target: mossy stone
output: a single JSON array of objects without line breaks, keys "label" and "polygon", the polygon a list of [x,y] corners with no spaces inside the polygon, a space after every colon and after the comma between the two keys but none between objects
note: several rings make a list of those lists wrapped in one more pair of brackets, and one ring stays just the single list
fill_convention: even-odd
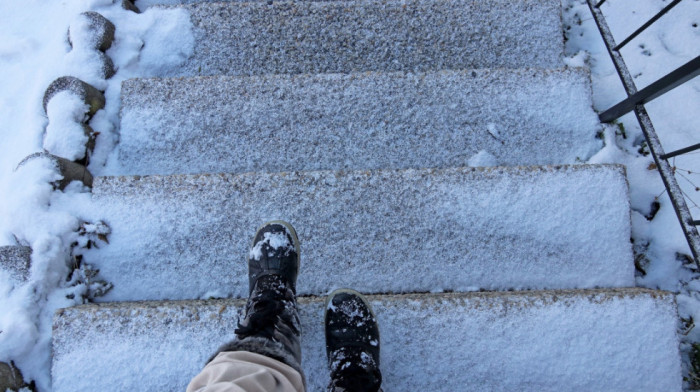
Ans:
[{"label": "mossy stone", "polygon": [[[44,152],[39,152],[28,156],[21,161],[15,170],[19,170],[30,161],[37,159],[45,159],[50,160],[62,176],[63,178],[53,183],[55,189],[63,190],[69,184],[73,181],[81,181],[86,187],[92,187],[93,181],[93,176],[83,164],[76,162]],[[85,124],[86,132],[91,132],[92,130]]]},{"label": "mossy stone", "polygon": [[72,24],[69,28],[69,42],[72,46],[77,42],[87,43],[90,49],[95,49],[104,52],[110,48],[114,40],[116,28],[114,24],[99,13],[90,11],[79,14],[82,19],[81,22],[86,24],[90,37],[86,40],[82,40],[78,41],[74,35],[75,28]]},{"label": "mossy stone", "polygon": [[17,391],[22,388],[27,386],[19,369],[11,362],[9,364],[4,362],[0,362],[0,391]]},{"label": "mossy stone", "polygon": [[127,10],[134,11],[132,12],[140,13],[140,10],[136,6],[133,1],[129,0],[123,0],[122,3],[122,7]]},{"label": "mossy stone", "polygon": [[[91,85],[73,76],[63,76],[53,81],[46,90],[43,100],[43,106],[45,113],[49,102],[57,93],[64,91],[70,91],[80,97],[90,107],[87,114],[89,119],[99,110],[105,107],[105,98],[103,93]],[[113,63],[112,65],[112,73],[113,71]]]}]

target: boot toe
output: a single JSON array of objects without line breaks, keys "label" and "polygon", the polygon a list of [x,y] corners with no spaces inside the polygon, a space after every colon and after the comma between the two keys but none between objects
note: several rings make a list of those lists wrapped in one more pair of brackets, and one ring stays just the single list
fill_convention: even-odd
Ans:
[{"label": "boot toe", "polygon": [[265,275],[278,275],[289,282],[295,290],[299,266],[299,241],[295,230],[289,223],[282,221],[272,221],[264,225],[257,231],[248,255],[249,275],[249,286],[251,290],[256,280]]}]

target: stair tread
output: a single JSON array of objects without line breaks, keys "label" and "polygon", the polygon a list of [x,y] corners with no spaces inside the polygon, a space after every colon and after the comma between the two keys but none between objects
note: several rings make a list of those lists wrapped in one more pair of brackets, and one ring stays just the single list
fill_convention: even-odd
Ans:
[{"label": "stair tread", "polygon": [[365,71],[418,71],[498,66],[517,68],[526,64],[531,67],[552,68],[560,66],[563,49],[560,2],[552,0],[546,1],[524,0],[516,2],[501,0],[470,1],[456,0],[385,1],[279,2],[232,2],[187,4],[179,6],[190,13],[193,26],[195,47],[193,57],[176,73],[180,75],[256,74],[279,73],[319,73]]},{"label": "stair tread", "polygon": [[270,75],[251,77],[214,77],[174,79],[133,79],[123,83],[119,151],[103,174],[109,175],[308,170],[367,169],[464,166],[475,154],[484,151],[501,165],[527,165],[573,163],[587,159],[600,148],[601,142],[595,138],[600,125],[591,104],[588,72],[579,69],[539,70],[482,69],[411,74],[385,73],[302,75]]},{"label": "stair tread", "polygon": [[94,215],[111,226],[110,244],[85,252],[84,260],[102,271],[100,275],[115,286],[102,300],[181,299],[206,298],[210,295],[247,297],[247,267],[245,260],[253,233],[264,221],[286,219],[298,229],[302,252],[300,294],[320,294],[339,286],[351,286],[372,293],[484,289],[621,287],[634,285],[634,268],[632,262],[628,189],[622,165],[576,165],[570,166],[424,169],[412,170],[342,171],[113,177],[96,177],[93,190]]},{"label": "stair tread", "polygon": [[[436,391],[483,390],[551,391],[572,390],[616,390],[681,391],[675,304],[673,294],[640,289],[611,290],[433,294],[368,297],[380,324],[383,383],[384,391],[432,390]],[[80,306],[59,311],[54,318],[53,357],[53,387],[56,392],[78,390],[181,391],[220,345],[232,339],[238,314],[244,304],[243,300],[124,303]],[[303,364],[309,391],[323,391],[328,380],[323,330],[323,298],[300,298]]]}]

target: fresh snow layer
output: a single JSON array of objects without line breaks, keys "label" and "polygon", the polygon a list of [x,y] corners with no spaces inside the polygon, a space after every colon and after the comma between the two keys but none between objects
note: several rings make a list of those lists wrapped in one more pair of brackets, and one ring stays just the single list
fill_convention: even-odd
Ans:
[{"label": "fresh snow layer", "polygon": [[[620,290],[560,291],[514,293],[434,294],[368,297],[378,320],[381,337],[381,366],[384,391],[647,391],[681,391],[681,381],[674,299],[671,294],[635,289]],[[179,302],[146,302],[81,306],[59,311],[54,319],[53,361],[54,391],[181,391],[221,344],[233,339],[237,320],[244,304],[241,299]],[[329,379],[323,333],[323,298],[300,298],[299,302],[302,325],[302,365],[306,374],[308,392],[324,391]]]},{"label": "fresh snow layer", "polygon": [[[0,118],[0,246],[31,246],[31,267],[20,266],[20,271],[0,273],[0,362],[14,361],[27,381],[34,381],[41,392],[51,391],[50,367],[51,318],[55,309],[80,303],[89,285],[74,278],[68,281],[71,250],[74,244],[81,241],[77,232],[82,221],[75,209],[89,199],[89,190],[76,183],[61,191],[55,191],[51,184],[61,178],[55,166],[46,160],[34,160],[15,170],[25,157],[45,149],[70,159],[84,155],[85,151],[80,103],[56,95],[49,105],[49,114],[44,112],[42,101],[46,88],[58,77],[75,76],[104,91],[108,101],[105,109],[97,112],[88,124],[98,136],[91,164],[102,166],[117,139],[120,88],[122,80],[140,76],[156,76],[180,63],[191,54],[193,36],[187,13],[182,10],[154,9],[138,14],[123,9],[119,0],[26,0],[21,2],[0,1]],[[79,15],[86,11],[97,11],[116,25],[115,39],[107,54],[113,61],[117,74],[106,81],[102,69],[104,54],[81,44],[89,41]],[[73,27],[71,38],[76,44],[72,49],[68,42],[68,27]]]},{"label": "fresh snow layer", "polygon": [[[40,106],[45,87],[55,78],[67,74],[78,76],[102,88],[107,85],[107,108],[92,119],[90,126],[100,134],[90,170],[98,170],[116,140],[119,103],[119,83],[126,78],[175,72],[177,65],[191,53],[193,44],[186,12],[151,10],[138,15],[122,10],[117,0],[72,0],[56,2],[28,0],[20,2],[0,2],[0,11],[5,16],[0,28],[0,86],[0,137],[0,245],[31,244],[33,248],[33,265],[29,284],[17,288],[4,276],[0,276],[0,360],[14,359],[27,378],[36,380],[40,391],[49,391],[48,367],[51,326],[47,321],[57,306],[69,306],[77,301],[64,298],[67,293],[79,295],[80,287],[65,288],[65,261],[69,246],[74,240],[75,219],[64,215],[69,206],[81,206],[86,190],[76,189],[53,193],[47,183],[56,175],[50,169],[12,174],[16,164],[26,156],[42,149],[42,136],[48,120]],[[631,155],[640,148],[642,139],[631,115],[621,119],[627,131],[627,139],[615,135],[615,128],[606,129],[606,149],[592,161],[626,163],[631,186],[633,236],[647,274],[638,278],[640,284],[678,291],[681,316],[700,318],[697,275],[688,269],[675,252],[689,253],[656,171],[650,168],[650,158]],[[624,50],[636,81],[643,85],[697,55],[698,39],[697,1],[685,1]],[[591,66],[593,76],[594,104],[597,110],[605,109],[624,96],[583,0],[563,0],[564,5],[575,5],[564,17],[574,28],[567,33],[567,49],[573,54],[584,48],[592,53],[589,57],[579,54],[569,65],[585,63]],[[700,98],[699,78],[653,102],[648,108],[668,150],[697,142],[695,107]],[[78,13],[87,10],[99,11],[117,25],[117,38],[109,54],[117,67],[117,75],[107,82],[101,79],[94,59],[85,53],[69,52],[65,35],[69,24]],[[618,38],[632,31],[644,20],[667,5],[668,1],[641,0],[633,2],[606,2],[603,7]],[[674,161],[680,169],[695,169],[698,155],[690,155]],[[644,219],[657,195],[662,208],[651,222]],[[687,194],[695,195],[695,173],[688,181],[679,179]],[[686,331],[686,344],[700,340],[700,329]],[[213,289],[211,295],[227,295]],[[137,0],[140,5],[150,0]]]},{"label": "fresh snow layer", "polygon": [[279,250],[281,247],[284,251],[284,254],[289,254],[289,252],[296,251],[294,244],[288,239],[291,234],[285,227],[285,233],[271,233],[269,232],[263,233],[263,238],[256,243],[250,250],[248,256],[249,260],[260,260],[263,255],[262,250],[263,246],[267,245],[266,248],[270,249]]},{"label": "fresh snow layer", "polygon": [[301,269],[298,287],[300,293],[323,294],[336,287],[351,286],[369,293],[488,289],[581,288],[632,286],[635,280],[629,237],[629,208],[624,169],[613,166],[573,166],[569,167],[494,168],[490,169],[461,168],[394,171],[296,172],[276,174],[116,177],[95,178],[93,211],[111,227],[110,243],[86,252],[84,260],[101,270],[100,276],[115,286],[101,301],[202,298],[208,292],[225,292],[227,296],[244,297],[248,295],[246,258],[254,231],[267,220],[284,219],[296,227],[301,244]]},{"label": "fresh snow layer", "polygon": [[83,126],[89,107],[79,96],[68,91],[63,91],[55,95],[49,102],[47,106],[47,115],[49,121],[44,138],[44,148],[51,154],[73,161],[84,158],[86,154],[86,146],[89,138],[89,134]]},{"label": "fresh snow layer", "polygon": [[315,73],[377,71],[425,71],[429,70],[498,67],[519,68],[523,66],[553,68],[561,65],[563,46],[559,0],[521,0],[516,2],[503,0],[467,1],[461,0],[388,0],[382,1],[281,2],[235,2],[190,4],[181,7],[190,12],[195,35],[194,55],[176,75],[239,75],[289,73]]},{"label": "fresh snow layer", "polygon": [[[700,320],[700,277],[693,261],[688,259],[690,251],[667,193],[651,156],[640,154],[648,150],[642,133],[634,114],[629,114],[605,129],[605,148],[591,159],[591,163],[617,163],[626,165],[629,182],[632,213],[632,234],[637,262],[641,272],[637,275],[637,285],[676,292],[683,331],[681,336],[685,362],[685,376],[693,369],[688,359],[692,344],[700,343],[700,329],[687,320]],[[683,1],[622,49],[622,54],[636,85],[640,89],[696,57],[700,52],[700,3],[696,1]],[[594,108],[598,111],[604,111],[626,97],[619,79],[588,8],[584,0],[563,0],[567,56],[588,52],[585,63],[590,67],[591,72]],[[696,78],[645,105],[666,152],[698,143],[700,91],[700,78]],[[670,1],[652,0],[606,1],[601,8],[617,42],[621,41],[659,11],[669,5]],[[674,158],[669,161],[675,167],[676,177],[692,214],[696,220],[700,215],[700,155],[696,152]],[[689,374],[687,389],[698,389],[700,380]]]},{"label": "fresh snow layer", "polygon": [[[639,253],[652,262],[647,273],[638,280],[639,285],[677,291],[689,280],[689,273],[676,253],[691,254],[668,196],[650,155],[636,117],[631,113],[617,120],[620,125],[613,124],[604,150],[592,159],[592,163],[618,163],[627,165],[630,183],[632,207],[639,219],[635,219],[635,241],[639,246]],[[621,50],[638,90],[697,56],[700,45],[700,14],[698,1],[680,3],[657,22]],[[564,13],[566,19],[574,20],[567,34],[567,53],[575,53],[583,49],[591,53],[587,62],[591,70],[594,106],[598,112],[605,110],[627,97],[624,91],[587,6],[580,1],[568,1]],[[698,143],[698,124],[697,108],[700,101],[700,78],[696,78],[645,105],[664,148],[668,152]],[[615,39],[619,42],[668,4],[663,0],[629,2],[606,2],[601,8],[613,32]],[[694,217],[700,216],[700,199],[698,189],[700,182],[700,155],[696,152],[674,158],[669,161],[676,169],[676,178],[686,197],[686,201]],[[661,206],[651,222],[643,217],[650,216],[651,206],[656,201]],[[696,315],[700,316],[700,303]]]},{"label": "fresh snow layer", "polygon": [[480,69],[423,73],[383,73],[304,75],[271,75],[251,77],[218,77],[128,80],[124,82],[121,115],[120,143],[108,166],[101,174],[169,174],[227,172],[358,169],[383,169],[464,166],[481,150],[495,157],[491,162],[506,165],[560,164],[582,162],[599,150],[602,143],[594,137],[600,126],[591,105],[588,73],[579,69],[537,70]]}]

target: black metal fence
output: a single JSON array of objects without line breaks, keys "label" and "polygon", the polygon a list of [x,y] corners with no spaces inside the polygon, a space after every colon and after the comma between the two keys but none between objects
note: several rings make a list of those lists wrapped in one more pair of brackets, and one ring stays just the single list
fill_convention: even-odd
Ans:
[{"label": "black metal fence", "polygon": [[670,3],[630,35],[617,45],[600,7],[607,0],[586,0],[619,76],[626,91],[628,97],[599,115],[601,122],[610,122],[632,111],[636,116],[646,140],[649,150],[653,157],[687,240],[696,263],[700,268],[700,236],[696,227],[700,222],[693,219],[684,197],[683,193],[676,180],[673,167],[667,159],[683,154],[700,149],[700,143],[668,153],[664,152],[660,141],[644,105],[649,102],[700,74],[700,56],[696,57],[687,63],[639,91],[638,90],[620,52],[621,49],[683,0],[675,0]]}]

